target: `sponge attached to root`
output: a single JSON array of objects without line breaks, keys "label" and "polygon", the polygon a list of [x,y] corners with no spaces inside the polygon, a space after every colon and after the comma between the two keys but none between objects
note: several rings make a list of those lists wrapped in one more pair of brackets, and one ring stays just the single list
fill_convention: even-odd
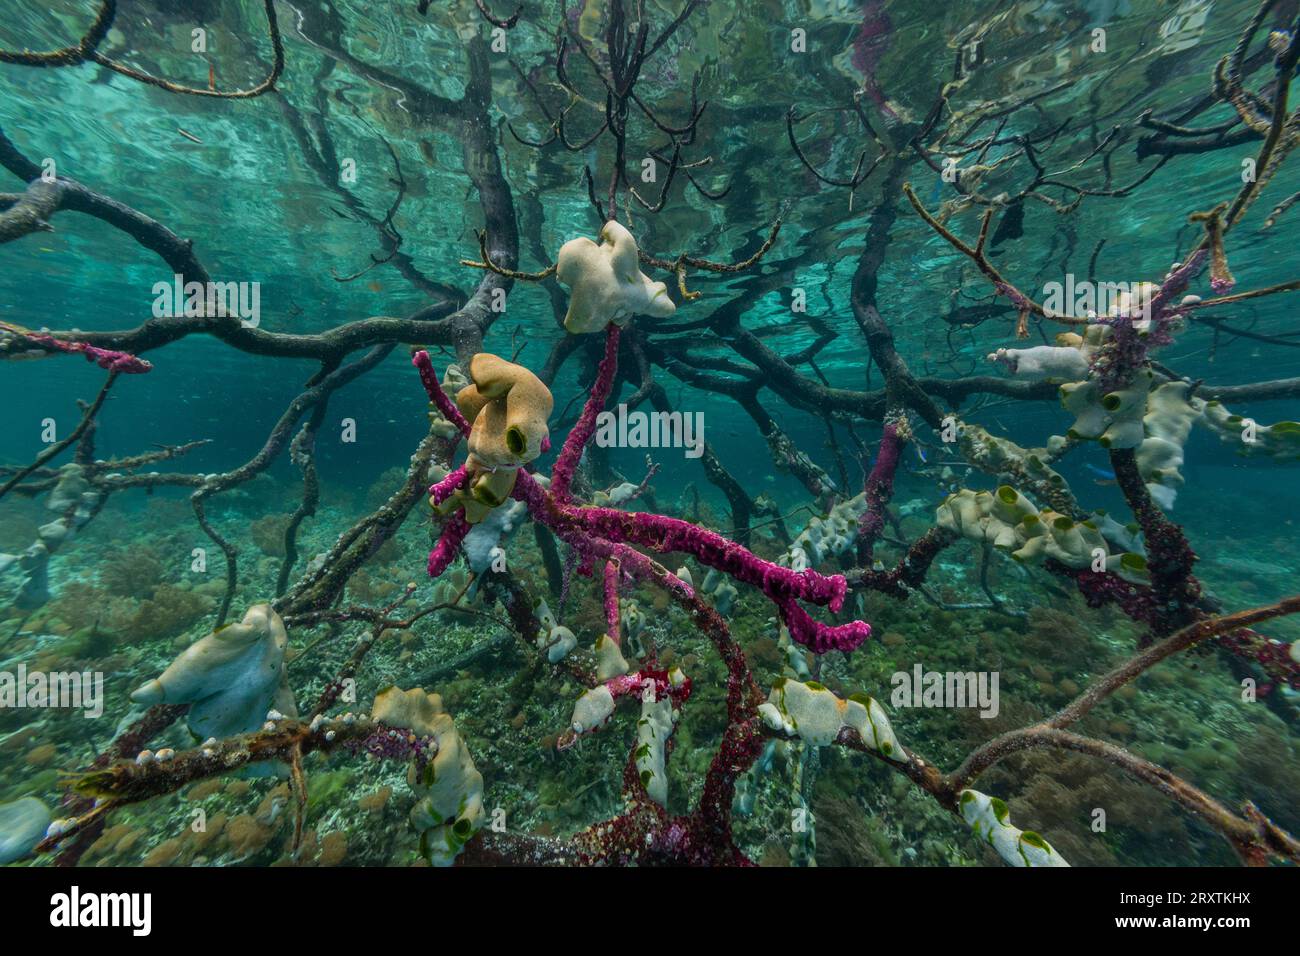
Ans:
[{"label": "sponge attached to root", "polygon": [[267,603],[250,606],[241,622],[219,628],[184,650],[159,677],[134,690],[130,699],[141,704],[192,704],[186,719],[192,733],[200,739],[221,738],[253,731],[262,725],[271,709],[291,718],[297,715],[296,704],[286,679],[283,657],[288,638],[282,619]]},{"label": "sponge attached to root", "polygon": [[611,322],[622,327],[635,313],[664,318],[677,310],[663,282],[655,282],[639,270],[639,249],[630,232],[616,220],[609,220],[601,231],[598,244],[585,237],[573,238],[561,247],[557,263],[557,279],[571,290],[570,301],[564,324],[567,331],[577,334],[603,331]]}]

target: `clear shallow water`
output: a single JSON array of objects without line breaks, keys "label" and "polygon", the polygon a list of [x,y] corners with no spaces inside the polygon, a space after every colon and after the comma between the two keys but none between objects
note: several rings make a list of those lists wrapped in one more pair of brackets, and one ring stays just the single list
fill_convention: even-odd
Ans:
[{"label": "clear shallow water", "polygon": [[[993,304],[987,281],[920,219],[880,169],[853,194],[821,183],[797,159],[786,136],[786,110],[798,109],[800,145],[827,176],[848,178],[868,140],[846,105],[856,93],[876,128],[900,139],[928,114],[962,44],[980,36],[979,64],[951,95],[953,130],[982,103],[1031,99],[999,129],[1004,141],[1064,126],[1043,150],[1045,168],[1085,187],[1106,187],[1094,149],[1105,140],[1113,187],[1137,180],[1156,160],[1137,158],[1142,111],[1177,121],[1207,93],[1214,64],[1231,50],[1255,3],[715,3],[697,11],[638,80],[644,102],[676,122],[689,115],[691,76],[708,102],[690,158],[713,157],[699,183],[729,193],[711,202],[679,180],[661,214],[631,208],[641,249],[737,262],[752,253],[784,207],[781,236],[756,268],[738,277],[689,276],[700,296],[668,320],[637,320],[656,348],[709,369],[754,368],[708,327],[659,332],[707,318],[752,288],[740,322],[782,357],[827,340],[800,374],[849,391],[882,387],[848,299],[874,211],[895,205],[876,300],[904,359],[919,376],[998,375],[984,356],[1015,344],[1010,311],[978,324],[946,321],[955,305]],[[467,36],[492,37],[470,2],[418,14],[414,4],[279,5],[287,63],[276,93],[237,102],[176,95],[90,65],[47,70],[1,65],[0,129],[24,155],[157,219],[188,240],[214,279],[260,283],[263,331],[314,334],[371,316],[409,316],[431,299],[388,262],[340,283],[382,253],[375,229],[347,206],[381,219],[394,198],[394,154],[406,186],[392,223],[415,270],[468,295],[482,276],[458,262],[476,256],[483,211],[462,155],[463,129],[392,80],[399,77],[434,97],[461,98],[468,69]],[[52,601],[37,610],[9,608],[5,661],[96,662],[108,683],[103,722],[58,713],[0,715],[7,774],[0,799],[59,799],[56,770],[86,766],[129,710],[128,693],[214,624],[222,570],[198,579],[189,568],[192,548],[209,546],[179,490],[121,492],[51,561]],[[992,587],[1027,619],[870,598],[863,610],[880,637],[849,659],[828,658],[820,678],[834,690],[887,696],[891,675],[912,667],[1003,672],[1003,716],[986,723],[957,712],[892,712],[899,738],[950,768],[983,739],[1041,717],[1135,647],[1141,631],[1112,612],[1095,612],[1040,570],[1024,574],[1005,559],[991,566]],[[501,633],[499,622],[435,617],[379,647],[357,678],[359,699],[433,675],[485,779],[486,795],[526,832],[566,836],[615,812],[632,720],[567,752],[553,750],[580,685],[564,673],[536,675],[533,651],[510,644],[445,670]],[[147,352],[153,371],[117,382],[98,421],[95,454],[105,459],[206,438],[209,443],[161,469],[207,474],[247,462],[319,365],[310,359],[251,354],[201,334]],[[1205,653],[1141,679],[1136,698],[1112,701],[1088,730],[1169,766],[1226,802],[1251,798],[1294,830],[1295,729],[1285,707],[1240,702],[1237,671],[1218,653]],[[1117,281],[1157,281],[1200,237],[1186,216],[1234,196],[1257,142],[1174,158],[1127,197],[1090,196],[1068,215],[1029,199],[1021,236],[992,241],[991,260],[1031,295],[1068,273]],[[1074,862],[1100,864],[1230,862],[1218,837],[1107,767],[1038,756],[1009,762],[985,785]],[[1203,559],[1197,572],[1229,611],[1284,598],[1299,563],[1292,520],[1296,464],[1241,458],[1201,430],[1187,444],[1186,484],[1173,514]],[[544,138],[547,123],[512,62],[556,105],[552,8],[530,3],[500,53],[485,49],[491,79],[490,134],[519,218],[522,270],[542,269],[567,239],[599,230],[582,177],[584,160],[608,174],[609,148],[531,150],[513,137]],[[150,317],[154,284],[172,273],[155,255],[102,221],[65,210],[43,231],[0,246],[0,321],[30,329],[129,330]],[[406,359],[412,340],[332,397],[316,446],[323,504],[305,526],[297,570],[394,491],[427,426],[427,402]],[[803,794],[817,819],[821,863],[990,863],[963,825],[871,761],[824,748]],[[264,76],[272,55],[259,2],[123,3],[104,50],[144,70],[197,86],[248,87]],[[249,845],[218,836],[200,847],[173,832],[186,801],[172,795],[121,811],[121,831],[87,859],[134,864],[161,847],[160,861],[273,862],[288,838],[273,807],[280,781],[256,780],[206,794],[210,813],[254,819]],[[318,790],[307,820],[314,834],[344,833],[347,862],[406,863],[416,855],[402,766],[360,770],[337,758],[308,771]],[[1220,387],[1295,377],[1293,303],[1283,294],[1216,311],[1231,327],[1276,341],[1241,338],[1195,323],[1157,358],[1179,375]],[[654,374],[674,408],[702,414],[712,451],[750,496],[771,495],[793,534],[822,506],[772,459],[751,418],[728,396],[684,383],[664,361]],[[40,453],[45,418],[66,435],[103,382],[103,371],[72,356],[2,366],[0,462],[18,465]],[[271,597],[278,568],[274,524],[297,507],[299,472],[283,454],[258,479],[208,505],[217,527],[242,549],[235,611]],[[654,627],[697,684],[675,739],[669,809],[683,813],[697,797],[722,728],[722,672],[710,647],[678,613],[661,610]],[[769,387],[759,399],[795,444],[855,494],[880,434],[879,421],[842,413],[831,445],[817,404]],[[1296,167],[1285,164],[1228,244],[1239,291],[1293,279],[1294,224],[1260,228],[1269,208],[1300,188]],[[547,285],[518,282],[482,347],[539,371],[564,334]],[[383,605],[409,580],[421,581],[431,532],[420,504],[390,546],[365,567],[347,599]],[[788,863],[791,754],[760,786],[757,810],[736,820],[738,842],[752,858]],[[962,417],[1029,447],[1070,426],[1058,403],[983,395],[962,406]],[[0,49],[56,49],[83,31],[93,12],[79,1],[24,5],[5,18]],[[674,513],[692,485],[704,499],[704,523],[732,530],[728,504],[697,461],[674,450],[656,454],[653,507]],[[323,630],[290,627],[291,680],[301,705],[313,700],[346,658],[356,625],[320,643]],[[732,623],[765,691],[781,670],[771,603],[744,588]],[[946,492],[912,447],[905,452],[894,507],[915,503],[894,536],[919,537]],[[1125,514],[1105,453],[1089,443],[1059,465],[1083,506]],[[600,344],[595,335],[554,378],[556,446],[589,389]],[[933,592],[948,603],[981,602],[975,548],[960,542],[935,567]],[[0,553],[21,550],[47,516],[36,501],[9,495],[0,504]],[[131,604],[156,599],[158,583],[202,595],[193,611],[142,631]],[[586,646],[600,631],[599,589],[581,578],[564,618]],[[901,173],[931,210],[953,195],[940,174],[915,157]],[[592,482],[641,481],[646,451],[612,448]],[[295,128],[357,166],[354,184],[315,167]],[[981,191],[1016,193],[1033,174],[1022,158],[990,172]],[[546,586],[540,556],[525,530],[512,563],[539,593]],[[1264,423],[1296,417],[1292,398],[1229,404]],[[604,97],[586,81],[574,126],[588,136]],[[1092,836],[1087,815],[1100,791],[1117,825]],[[66,643],[98,622],[114,639],[87,650]],[[978,212],[960,210],[947,224],[968,240],[978,231]],[[136,585],[104,573],[146,554]],[[772,559],[784,544],[761,526],[752,547]],[[1220,104],[1185,122],[1209,126],[1234,115]],[[665,24],[679,6],[647,3],[647,17]],[[663,139],[640,124],[632,156]],[[189,51],[194,27],[207,29],[207,56]],[[1266,633],[1290,641],[1300,629],[1283,619]],[[598,39],[598,4],[576,30]],[[376,811],[354,796],[392,790]],[[806,30],[806,53],[790,51],[791,30]],[[790,311],[793,289],[806,296],[807,315]],[[179,724],[162,743],[188,745]]]}]

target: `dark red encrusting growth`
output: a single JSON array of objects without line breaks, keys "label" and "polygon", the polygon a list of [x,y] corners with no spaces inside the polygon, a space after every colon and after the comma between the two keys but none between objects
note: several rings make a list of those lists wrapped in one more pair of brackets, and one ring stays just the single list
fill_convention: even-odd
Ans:
[{"label": "dark red encrusting growth", "polygon": [[1149,624],[1155,620],[1157,602],[1151,587],[1127,581],[1117,575],[1107,572],[1094,572],[1090,568],[1080,569],[1071,568],[1054,559],[1044,561],[1044,567],[1052,573],[1073,581],[1090,608],[1099,608],[1112,603],[1117,604],[1126,616],[1133,620]]},{"label": "dark red encrusting growth", "polygon": [[[1127,582],[1113,573],[1069,568],[1051,559],[1044,566],[1055,574],[1074,580],[1090,608],[1116,603],[1128,618],[1150,625],[1151,630],[1142,640],[1143,647],[1209,615],[1199,582],[1192,572],[1197,557],[1179,526],[1168,519],[1152,501],[1138,473],[1133,450],[1112,450],[1111,456],[1118,482],[1143,532],[1152,584],[1148,586]],[[1271,681],[1258,689],[1261,697],[1270,692],[1275,682],[1300,690],[1300,663],[1290,656],[1291,645],[1271,639],[1249,628],[1242,628],[1216,638],[1212,643],[1261,668]]]},{"label": "dark red encrusting growth", "polygon": [[[1056,575],[1074,581],[1088,605],[1097,608],[1114,603],[1132,620],[1149,624],[1156,620],[1159,610],[1159,603],[1152,588],[1126,581],[1112,573],[1070,568],[1049,558],[1043,566]],[[1216,638],[1211,642],[1243,659],[1257,664],[1270,677],[1270,682],[1261,686],[1258,691],[1259,696],[1266,696],[1278,682],[1300,690],[1300,664],[1290,656],[1290,644],[1269,638],[1249,628],[1242,628]],[[1193,619],[1206,617],[1205,611],[1198,608]],[[1143,643],[1149,645],[1151,641],[1149,634]]]},{"label": "dark red encrusting growth", "polygon": [[931,528],[913,543],[895,568],[885,571],[878,571],[868,567],[851,573],[849,584],[855,589],[872,590],[903,601],[923,583],[931,565],[940,552],[960,538],[957,533],[936,526]]},{"label": "dark red encrusting growth", "polygon": [[617,817],[595,824],[573,838],[585,865],[753,866],[752,862],[735,846],[730,825],[730,807],[736,778],[751,766],[763,747],[763,739],[755,718],[738,725],[729,725],[706,778],[705,792],[696,808],[688,814],[672,816],[648,797],[641,782],[634,757],[630,757],[624,769],[623,787],[628,809]]},{"label": "dark red encrusting growth", "polygon": [[1200,583],[1192,573],[1197,557],[1180,526],[1169,520],[1152,500],[1140,475],[1134,449],[1112,449],[1110,455],[1117,482],[1143,534],[1154,602],[1153,612],[1149,622],[1154,638],[1164,637],[1196,620],[1202,613],[1198,607],[1202,594]]},{"label": "dark red encrusting growth", "polygon": [[885,520],[885,509],[892,497],[894,479],[906,440],[904,428],[900,428],[897,420],[885,423],[874,465],[865,483],[864,489],[867,505],[859,526],[859,559],[864,566],[870,566],[875,544],[883,529]]},{"label": "dark red encrusting growth", "polygon": [[1271,678],[1271,682],[1260,686],[1257,692],[1261,698],[1271,692],[1276,683],[1281,683],[1300,692],[1300,663],[1291,656],[1292,645],[1265,636],[1249,628],[1243,628],[1223,635],[1216,639],[1217,644],[1241,658],[1255,662]]},{"label": "dark red encrusting growth", "polygon": [[417,773],[438,753],[437,740],[433,737],[420,737],[408,730],[376,723],[374,731],[363,738],[345,741],[343,747],[352,754],[366,753],[380,759],[390,759],[400,761],[415,760]]},{"label": "dark red encrusting growth", "polygon": [[[727,668],[727,727],[706,775],[703,793],[692,812],[674,817],[649,798],[639,776],[633,755],[625,766],[622,786],[628,809],[616,818],[593,825],[574,838],[585,864],[697,865],[753,865],[735,845],[731,827],[731,808],[734,800],[736,779],[753,765],[765,743],[756,709],[762,698],[742,652],[718,612],[698,598],[670,588],[673,600],[691,615],[694,625],[710,638]],[[672,576],[661,568],[655,575]]]},{"label": "dark red encrusting growth", "polygon": [[[1199,272],[1205,262],[1206,250],[1202,249],[1189,255],[1188,260],[1167,275],[1145,309],[1099,318],[1098,323],[1110,327],[1111,335],[1090,361],[1091,376],[1106,393],[1130,385],[1137,373],[1148,365],[1151,350],[1173,344],[1175,331],[1183,319],[1180,309],[1173,304]],[[1149,316],[1150,322],[1137,322],[1144,314]]]}]

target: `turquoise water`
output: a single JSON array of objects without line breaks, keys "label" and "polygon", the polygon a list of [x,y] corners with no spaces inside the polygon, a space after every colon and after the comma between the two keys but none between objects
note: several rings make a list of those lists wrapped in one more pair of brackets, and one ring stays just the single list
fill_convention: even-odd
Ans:
[{"label": "turquoise water", "polygon": [[[142,355],[153,369],[116,378],[96,421],[88,461],[118,459],[202,440],[205,445],[136,470],[194,477],[118,489],[91,463],[105,497],[48,560],[49,588],[33,599],[17,565],[0,572],[0,668],[102,673],[104,714],[0,707],[0,804],[35,796],[59,819],[78,816],[64,786],[145,710],[130,694],[216,628],[269,601],[287,618],[286,681],[303,716],[342,670],[368,622],[292,619],[326,607],[366,607],[394,622],[449,598],[424,568],[444,521],[413,495],[397,529],[311,609],[296,588],[315,560],[401,488],[430,420],[410,351],[427,345],[438,374],[482,349],[543,376],[554,400],[545,476],[595,382],[603,337],[564,331],[572,283],[517,281],[469,345],[432,323],[402,322],[449,298],[463,303],[483,280],[476,229],[514,221],[520,271],[543,271],[571,238],[598,236],[617,151],[608,131],[580,149],[534,148],[561,109],[575,146],[599,130],[607,93],[579,48],[609,71],[610,4],[524,3],[516,25],[495,29],[474,4],[274,3],[286,63],[271,92],[239,100],[172,92],[94,63],[41,68],[0,62],[0,130],[21,157],[153,219],[185,240],[213,280],[258,285],[256,330],[155,339],[155,285],[175,269],[115,224],[66,206],[0,246],[0,403],[0,483],[74,430],[107,374],[74,354],[31,359],[41,329],[73,342],[80,332],[147,331],[93,343]],[[677,305],[670,318],[639,313],[625,330],[612,407],[648,394],[638,351],[665,407],[702,417],[706,457],[678,448],[594,447],[579,470],[579,504],[657,467],[647,492],[620,507],[697,521],[776,563],[810,519],[857,495],[879,450],[885,379],[854,314],[851,289],[868,272],[899,355],[945,415],[1035,449],[1073,423],[1050,387],[1024,399],[995,384],[953,403],[935,381],[1008,376],[989,353],[1054,343],[1059,325],[1032,315],[1027,342],[1016,339],[1016,311],[977,268],[915,213],[902,185],[968,244],[994,209],[987,259],[1010,282],[1040,301],[1054,281],[1159,282],[1205,235],[1188,217],[1234,199],[1263,140],[1236,121],[1238,141],[1160,159],[1161,139],[1139,116],[1205,129],[1238,119],[1232,105],[1213,100],[1211,76],[1260,7],[1244,0],[1122,0],[929,3],[769,1],[694,5],[637,75],[615,208],[644,254],[737,263],[753,255],[781,216],[773,247],[744,272],[688,271],[686,300],[671,270],[640,265]],[[981,585],[981,547],[961,539],[942,550],[919,592],[904,600],[857,588],[830,622],[870,621],[874,636],[851,654],[828,653],[791,672],[772,601],[749,583],[723,614],[763,697],[784,676],[879,699],[901,744],[949,772],[986,740],[1044,718],[1148,642],[1147,625],[1084,603],[1071,580],[993,550]],[[623,812],[622,770],[638,741],[634,701],[573,749],[556,749],[590,676],[591,647],[606,627],[598,572],[562,587],[529,523],[502,542],[511,580],[531,599],[544,596],[579,648],[561,663],[509,619],[506,591],[485,585],[470,614],[441,610],[385,631],[354,673],[356,697],[325,709],[362,714],[388,685],[439,693],[482,785],[467,858],[501,836],[566,841]],[[294,838],[297,779],[277,760],[262,774],[181,773],[150,800],[125,804],[89,828],[77,855],[83,864],[411,864],[422,856],[406,762],[336,751],[306,757],[305,837]],[[997,865],[954,807],[878,757],[777,732],[749,714],[775,742],[744,779],[732,821],[738,851],[765,865]],[[1259,664],[1208,644],[1161,664],[1108,699],[1075,729],[1172,770],[1231,809],[1250,799],[1290,833],[1298,828],[1295,702]],[[1074,865],[1232,864],[1233,851],[1211,827],[1104,758],[1046,748],[1002,760],[977,783]],[[1299,563],[1294,518],[1295,454],[1248,454],[1199,425],[1187,439],[1173,518],[1195,550],[1211,616],[1287,598]],[[264,5],[254,0],[122,3],[98,51],[113,62],[202,91],[254,88],[274,62]],[[1225,392],[1223,405],[1262,424],[1295,420],[1298,369],[1292,297],[1285,293],[1199,310],[1153,358],[1160,372],[1212,389],[1265,383],[1255,397]],[[659,663],[692,679],[668,756],[665,814],[691,820],[728,723],[725,670],[712,643],[654,583],[625,581],[623,598],[643,607]],[[328,396],[314,441],[320,503],[302,525],[281,595],[285,523],[302,501],[302,473],[285,442],[263,469],[205,498],[206,519],[238,553],[235,587],[226,591],[226,559],[186,500],[209,477],[248,463],[321,365],[318,335],[363,320],[371,334],[329,358],[350,363],[378,342],[396,346],[371,369]],[[958,487],[987,491],[1015,481],[975,469],[910,406],[910,427],[877,560],[893,568]],[[1295,211],[1264,221],[1300,184],[1295,164],[1283,163],[1225,241],[1237,293],[1294,280]],[[1000,713],[890,705],[895,674],[931,671],[999,673]],[[47,495],[77,454],[71,447],[0,496],[0,555],[22,555],[54,518]],[[99,4],[56,0],[5,11],[0,50],[57,50],[86,33]],[[1132,519],[1107,450],[1083,440],[1055,465],[1083,510]],[[775,458],[754,416],[730,392],[746,381],[778,427],[835,485],[821,496]],[[1271,3],[1253,42],[1244,85],[1268,105],[1275,82],[1267,31],[1294,25],[1294,3]],[[692,83],[707,106],[680,153],[684,162],[656,212],[675,134],[692,117]],[[145,743],[186,756],[201,739],[182,715]],[[759,510],[740,517],[704,462],[716,461]],[[651,43],[683,10],[681,2],[641,4]],[[853,577],[862,557],[853,546],[813,563],[816,571]],[[13,167],[0,175],[0,225],[28,186]],[[661,560],[703,586],[708,567],[680,551]],[[833,185],[868,169],[881,151],[851,104],[891,148],[856,189]],[[1283,643],[1300,638],[1300,625],[1285,617],[1258,626]],[[556,71],[556,28],[568,37],[569,91]],[[1186,290],[1211,299],[1208,268]],[[661,847],[641,862],[686,862]],[[220,826],[192,830],[194,807]]]}]

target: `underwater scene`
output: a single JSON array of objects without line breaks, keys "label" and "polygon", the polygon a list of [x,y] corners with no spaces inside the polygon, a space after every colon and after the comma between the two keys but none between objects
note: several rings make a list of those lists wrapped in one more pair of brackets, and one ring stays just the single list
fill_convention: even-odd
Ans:
[{"label": "underwater scene", "polygon": [[11,871],[50,867],[764,866],[769,867],[1293,867],[1300,856],[1300,401],[1300,161],[1299,0],[5,0],[0,21],[0,857]]}]

